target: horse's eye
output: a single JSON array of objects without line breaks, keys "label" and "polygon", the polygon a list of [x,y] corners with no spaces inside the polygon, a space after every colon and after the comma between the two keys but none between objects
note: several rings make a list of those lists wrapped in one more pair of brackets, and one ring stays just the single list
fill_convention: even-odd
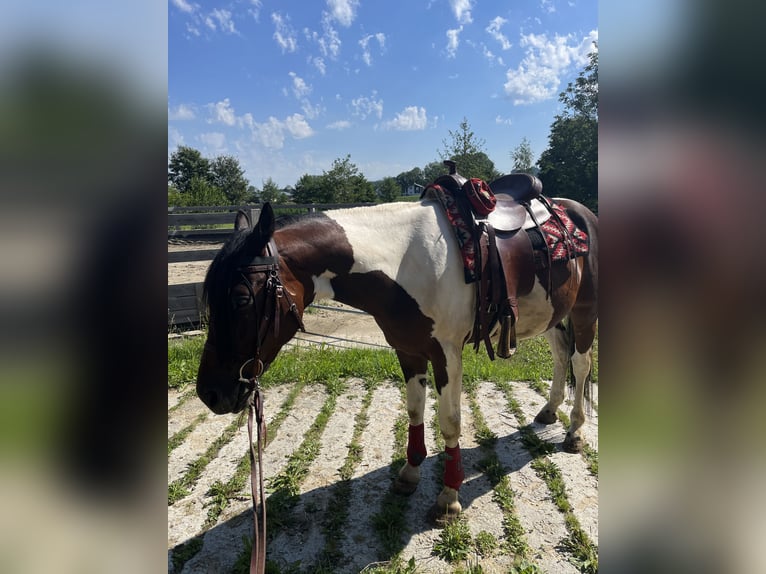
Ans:
[{"label": "horse's eye", "polygon": [[236,310],[245,307],[250,303],[250,299],[249,295],[239,295],[232,298],[232,307]]}]

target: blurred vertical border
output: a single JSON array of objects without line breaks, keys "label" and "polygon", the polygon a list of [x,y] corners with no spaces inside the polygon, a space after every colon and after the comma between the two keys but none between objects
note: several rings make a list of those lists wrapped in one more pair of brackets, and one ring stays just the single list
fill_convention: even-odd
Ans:
[{"label": "blurred vertical border", "polygon": [[600,57],[599,208],[602,238],[602,306],[600,316],[600,564],[603,572],[742,572],[766,572],[762,542],[766,537],[766,419],[761,411],[766,401],[764,306],[766,259],[764,255],[764,175],[766,112],[764,105],[766,37],[762,30],[766,6],[758,2],[694,0],[627,2],[613,0],[600,2]]},{"label": "blurred vertical border", "polygon": [[163,542],[166,517],[164,457],[166,342],[163,331],[166,318],[164,201],[167,157],[167,3],[144,0],[97,2],[91,0],[11,2],[0,5],[0,508],[0,571],[12,573],[63,572],[146,572],[162,570],[167,559]]}]

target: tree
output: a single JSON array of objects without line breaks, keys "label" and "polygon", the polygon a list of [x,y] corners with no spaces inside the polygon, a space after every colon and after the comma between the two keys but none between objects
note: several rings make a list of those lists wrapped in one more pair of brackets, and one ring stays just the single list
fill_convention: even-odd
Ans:
[{"label": "tree", "polygon": [[259,200],[262,204],[268,202],[277,204],[284,203],[288,201],[287,195],[280,189],[270,176],[266,181],[263,182],[263,188],[259,195]]},{"label": "tree", "polygon": [[541,155],[539,162],[540,171],[538,175],[543,183],[547,195],[568,197],[582,203],[597,213],[598,205],[598,60],[597,45],[594,43],[594,50],[590,55],[588,64],[574,83],[569,83],[567,88],[558,97],[565,107],[564,111],[555,117],[549,137],[549,147]]},{"label": "tree", "polygon": [[443,140],[443,149],[438,152],[442,159],[455,161],[457,170],[462,176],[481,178],[489,183],[501,175],[496,169],[494,164],[483,150],[485,141],[476,137],[465,116],[456,131],[449,130],[450,141]]},{"label": "tree", "polygon": [[196,177],[203,179],[207,179],[210,168],[210,163],[208,159],[203,157],[199,151],[193,148],[186,146],[179,146],[171,156],[168,169],[168,181],[181,193],[185,193],[189,192],[192,179]]},{"label": "tree", "polygon": [[409,187],[417,183],[423,185],[425,182],[423,172],[418,166],[408,171],[400,173],[395,179],[401,189],[401,194],[404,194]]},{"label": "tree", "polygon": [[323,176],[315,175],[305,174],[301,176],[296,184],[293,196],[294,202],[299,204],[322,203],[330,203],[332,199],[327,197],[329,190],[325,190]]},{"label": "tree", "polygon": [[513,160],[513,164],[512,173],[524,173],[534,175],[535,170],[534,163],[533,154],[530,141],[525,136],[521,142],[511,153],[511,157]]},{"label": "tree", "polygon": [[380,183],[378,187],[378,191],[381,201],[386,202],[392,202],[402,195],[402,190],[396,178],[390,177],[385,177]]},{"label": "tree", "polygon": [[424,166],[423,171],[423,175],[425,183],[431,183],[440,176],[448,173],[448,168],[440,161],[433,161]]},{"label": "tree", "polygon": [[209,180],[211,184],[223,192],[229,203],[234,204],[238,204],[243,203],[248,193],[248,187],[249,183],[244,176],[244,171],[241,167],[238,160],[232,156],[218,156],[210,163]]},{"label": "tree", "polygon": [[184,195],[184,205],[189,206],[224,205],[227,203],[227,197],[220,189],[213,185],[205,178],[195,176],[190,182],[188,191]]},{"label": "tree", "polygon": [[331,191],[333,197],[332,201],[341,203],[362,202],[371,202],[375,200],[375,195],[373,186],[361,173],[356,165],[351,162],[351,157],[348,153],[345,158],[334,160],[331,170],[324,173],[325,184]]}]

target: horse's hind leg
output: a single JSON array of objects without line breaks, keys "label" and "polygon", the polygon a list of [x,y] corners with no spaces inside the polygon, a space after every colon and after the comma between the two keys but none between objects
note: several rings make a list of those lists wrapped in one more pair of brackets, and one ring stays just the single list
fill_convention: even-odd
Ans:
[{"label": "horse's hind leg", "polygon": [[574,352],[571,359],[575,382],[574,404],[570,416],[570,426],[564,442],[564,450],[574,453],[582,451],[584,444],[582,436],[582,427],[585,421],[584,404],[584,391],[586,382],[591,374],[592,364],[592,346],[595,338],[596,324],[595,320],[578,321],[574,315],[570,320],[573,322]]},{"label": "horse's hind leg", "polygon": [[[534,419],[537,423],[552,424],[557,420],[557,410],[564,400],[567,370],[571,359],[575,382],[574,402],[570,416],[570,426],[567,432],[563,446],[565,451],[575,453],[583,449],[582,427],[585,421],[584,404],[584,388],[591,371],[592,361],[592,346],[595,335],[595,321],[586,321],[584,326],[573,317],[570,317],[569,329],[560,324],[545,334],[550,345],[553,357],[553,378],[549,400]],[[571,346],[570,341],[574,336],[574,353],[570,355]]]},{"label": "horse's hind leg", "polygon": [[421,357],[410,355],[397,351],[399,362],[403,372],[407,387],[407,408],[409,419],[409,431],[407,451],[407,462],[400,470],[393,487],[398,493],[410,494],[415,491],[420,480],[420,465],[427,456],[427,452],[424,441],[424,416],[425,402],[428,383],[427,372],[427,360]]}]

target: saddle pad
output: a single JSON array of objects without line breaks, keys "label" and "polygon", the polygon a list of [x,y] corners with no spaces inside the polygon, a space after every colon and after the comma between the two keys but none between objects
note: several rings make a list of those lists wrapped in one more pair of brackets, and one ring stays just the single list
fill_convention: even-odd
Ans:
[{"label": "saddle pad", "polygon": [[540,223],[545,238],[547,247],[551,255],[551,261],[567,260],[589,253],[589,238],[585,232],[576,227],[565,211],[559,204],[552,202],[553,209],[556,217],[551,217],[544,223]]}]

